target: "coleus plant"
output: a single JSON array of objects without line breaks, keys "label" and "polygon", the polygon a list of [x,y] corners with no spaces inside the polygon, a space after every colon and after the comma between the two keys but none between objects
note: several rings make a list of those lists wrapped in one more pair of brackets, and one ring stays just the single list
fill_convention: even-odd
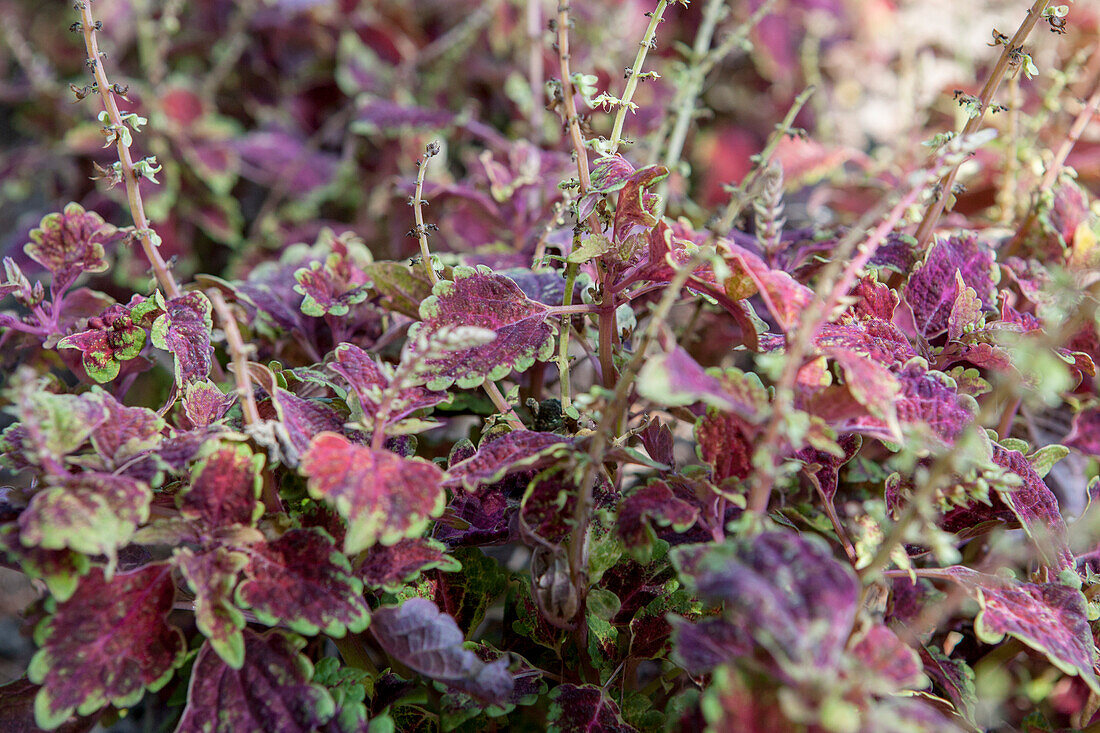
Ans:
[{"label": "coleus plant", "polygon": [[[483,147],[464,179],[424,184],[426,167],[441,147],[429,144],[410,191],[420,258],[388,259],[384,243],[318,225],[316,239],[179,285],[157,248],[165,243],[145,217],[138,178],[152,179],[157,162],[130,156],[143,117],[117,110],[126,92],[106,79],[89,0],[76,3],[108,137],[120,159],[100,176],[125,187],[134,227],[119,230],[90,208],[69,202],[29,232],[25,265],[6,257],[0,339],[27,354],[2,389],[10,419],[0,446],[12,485],[0,488],[0,556],[41,590],[25,617],[37,649],[22,679],[0,686],[0,729],[89,730],[143,705],[179,731],[544,730],[563,731],[739,730],[896,731],[1093,729],[1099,723],[1100,545],[1094,508],[1100,450],[1097,222],[1092,194],[1066,176],[1052,178],[1013,231],[988,228],[981,216],[937,222],[959,165],[989,142],[977,132],[989,99],[973,98],[963,134],[937,139],[931,162],[913,172],[883,174],[865,188],[895,190],[861,225],[786,230],[781,171],[771,161],[794,116],[773,135],[725,212],[713,220],[691,205],[675,220],[664,213],[677,159],[619,149],[645,61],[669,2],[656,3],[622,97],[596,93],[600,76],[569,73],[570,5],[563,3],[553,23],[562,74],[547,90],[572,143],[572,158],[543,139],[510,140],[480,121],[377,99],[362,104],[354,129],[461,127]],[[228,146],[229,124],[209,117],[210,98],[176,87],[161,101],[166,126],[208,119],[172,140],[232,213],[233,164],[251,162],[250,177],[276,179],[300,160],[303,200],[323,189],[337,162],[281,132],[252,132]],[[121,242],[141,245],[157,285],[113,295],[76,285],[128,255]],[[1023,61],[1019,44],[1038,20],[1068,15],[1036,8],[1004,51],[988,88]],[[341,87],[382,84],[357,64],[365,53],[359,38],[342,43]],[[615,112],[610,139],[579,123],[578,101]],[[442,204],[439,239],[423,221],[426,198]],[[786,58],[787,33],[766,48],[775,65]],[[703,81],[686,72],[687,116]],[[431,253],[427,242],[446,238],[454,250]]]}]

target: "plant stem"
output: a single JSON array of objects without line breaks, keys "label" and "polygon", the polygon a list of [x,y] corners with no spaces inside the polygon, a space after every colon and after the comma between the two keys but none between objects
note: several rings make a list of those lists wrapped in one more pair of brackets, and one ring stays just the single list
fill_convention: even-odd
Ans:
[{"label": "plant stem", "polygon": [[[557,25],[557,40],[563,100],[566,112],[565,122],[568,127],[578,169],[578,178],[581,196],[591,188],[591,181],[586,150],[580,128],[569,64],[570,59],[568,30],[570,22],[570,7],[569,0],[559,0]],[[595,228],[592,233],[598,233],[601,229]]]},{"label": "plant stem", "polygon": [[[137,177],[129,148],[120,135],[116,135],[116,146],[121,169],[121,175],[126,191],[128,204],[135,227],[134,235],[140,242],[158,283],[169,299],[179,297],[180,290],[152,238],[152,227],[145,214]],[[95,81],[111,124],[117,130],[121,130],[124,124],[116,102],[113,89],[105,73],[95,31],[95,20],[92,14],[90,0],[78,0],[76,5],[81,15],[81,23],[88,65],[92,70]]]},{"label": "plant stem", "polygon": [[485,391],[492,401],[500,414],[504,417],[506,422],[516,430],[526,430],[526,427],[516,414],[514,410],[504,397],[495,383],[486,379],[483,385]]},{"label": "plant stem", "polygon": [[414,196],[411,202],[414,212],[415,225],[414,232],[418,239],[423,263],[430,281],[434,285],[439,281],[431,262],[431,255],[428,243],[428,230],[424,223],[423,212],[424,203],[422,193],[428,161],[438,150],[438,143],[431,143],[428,147],[425,156],[417,161],[418,171]]},{"label": "plant stem", "polygon": [[675,275],[652,314],[635,353],[625,367],[598,425],[592,436],[585,465],[578,486],[580,491],[574,512],[572,532],[568,544],[570,575],[579,600],[578,614],[583,618],[587,593],[587,534],[591,519],[594,484],[606,450],[625,410],[634,379],[642,365],[645,353],[656,337],[657,331],[666,319],[680,292],[697,267],[706,261],[702,255],[696,254]]},{"label": "plant stem", "polygon": [[1044,196],[1054,185],[1070,153],[1080,139],[1084,131],[1096,115],[1100,104],[1100,75],[1097,75],[1093,92],[1076,118],[1050,165],[1046,169],[1032,200],[1027,217],[1005,249],[1004,256],[1016,254],[1038,218],[1040,205]]},{"label": "plant stem", "polygon": [[645,34],[641,42],[622,97],[620,100],[609,143],[609,154],[614,154],[617,150],[620,143],[626,116],[631,106],[631,101],[639,83],[641,70],[649,49],[654,43],[657,27],[661,21],[668,4],[667,0],[659,0],[656,9],[650,13],[650,21]]},{"label": "plant stem", "polygon": [[566,267],[566,279],[562,305],[563,313],[560,327],[559,342],[559,375],[562,407],[563,411],[571,406],[571,400],[570,367],[568,350],[570,331],[570,317],[565,309],[571,308],[577,274],[578,265],[570,262]]},{"label": "plant stem", "polygon": [[[1043,10],[1048,6],[1050,0],[1036,0],[1023,22],[1009,41],[1003,45],[1002,52],[982,89],[978,99],[978,114],[968,119],[959,136],[965,138],[980,129],[986,110],[991,104],[995,94],[1009,67],[1013,50],[1021,48],[1031,31],[1041,18]],[[915,233],[918,252],[926,249],[938,220],[942,214],[953,187],[961,162],[951,169],[940,181],[941,195],[931,203]]]},{"label": "plant stem", "polygon": [[242,407],[243,418],[246,425],[255,425],[261,422],[250,381],[246,352],[247,348],[242,339],[237,322],[220,291],[211,288],[207,294],[220,320],[234,368],[234,375],[237,387],[238,397]]},{"label": "plant stem", "polygon": [[[728,55],[734,48],[743,44],[751,31],[770,10],[777,0],[765,0],[749,19],[723,40],[712,52],[708,53],[717,23],[721,20],[726,4],[725,0],[711,0],[703,12],[703,17],[694,41],[685,80],[678,84],[676,95],[671,105],[676,111],[676,119],[668,139],[662,163],[670,172],[679,162],[690,126],[696,112],[696,102],[706,77],[716,64]],[[657,191],[661,197],[658,206],[658,219],[663,213],[667,202],[666,197],[669,180],[666,176],[659,184]],[[664,129],[658,135],[653,154],[654,163],[660,155],[664,133]]]},{"label": "plant stem", "polygon": [[809,86],[796,97],[783,120],[778,124],[761,152],[756,158],[754,166],[733,192],[719,225],[719,232],[726,233],[734,226],[748,199],[747,195],[761,170],[765,169],[783,137],[788,134],[798,114],[815,91],[815,87]]}]

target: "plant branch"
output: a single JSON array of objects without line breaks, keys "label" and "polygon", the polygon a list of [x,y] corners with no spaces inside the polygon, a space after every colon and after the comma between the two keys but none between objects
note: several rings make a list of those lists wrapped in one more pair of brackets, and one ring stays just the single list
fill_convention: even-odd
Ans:
[{"label": "plant branch", "polygon": [[207,294],[217,314],[226,337],[227,348],[232,360],[238,395],[241,405],[245,425],[256,425],[261,422],[250,381],[246,346],[242,339],[237,322],[219,289],[210,289]]},{"label": "plant branch", "polygon": [[668,0],[659,0],[655,10],[649,13],[650,21],[629,74],[624,92],[618,104],[618,109],[614,122],[608,149],[609,154],[614,155],[620,143],[626,116],[632,105],[632,99],[640,80],[643,66],[649,49],[655,46],[656,31],[668,4]]},{"label": "plant branch", "polygon": [[748,199],[748,194],[761,170],[765,169],[783,137],[789,133],[796,117],[808,100],[816,90],[814,86],[809,86],[796,97],[783,120],[775,128],[761,153],[757,155],[754,166],[731,193],[731,198],[720,221],[719,230],[723,234],[729,232],[736,222]]},{"label": "plant branch", "polygon": [[[986,111],[990,106],[997,90],[1010,65],[1014,52],[1018,53],[1031,31],[1041,18],[1043,12],[1050,0],[1036,0],[1022,23],[1010,40],[1003,44],[1002,52],[989,76],[978,97],[977,114],[969,118],[959,135],[964,138],[976,132],[980,129]],[[918,251],[923,251],[927,246],[952,190],[961,162],[952,168],[940,181],[941,195],[931,202],[915,234]]]},{"label": "plant branch", "polygon": [[[150,223],[146,216],[138,183],[139,179],[127,144],[121,135],[116,134],[115,138],[122,178],[125,188],[129,207],[135,228],[134,236],[139,240],[159,285],[169,299],[179,297],[180,290],[158,249]],[[96,22],[92,14],[90,0],[78,0],[76,5],[81,15],[81,26],[87,57],[87,64],[92,72],[111,125],[116,131],[123,129],[124,124],[115,99],[115,89],[108,80],[103,65],[104,55],[99,51],[96,33]]]},{"label": "plant branch", "polygon": [[[578,169],[578,178],[581,196],[591,188],[591,181],[586,150],[580,128],[569,64],[570,60],[568,31],[570,24],[570,5],[568,0],[560,0],[557,22],[557,42],[563,101],[566,110],[565,121],[568,128]],[[597,234],[601,229],[597,228],[592,231]]]},{"label": "plant branch", "polygon": [[[663,124],[653,152],[654,163],[660,155],[663,146],[665,151],[662,164],[671,172],[680,159],[690,126],[696,111],[696,102],[706,77],[714,67],[735,48],[744,44],[750,32],[771,9],[777,0],[766,0],[747,20],[731,33],[712,51],[708,53],[717,23],[722,19],[726,5],[725,0],[711,0],[704,10],[703,18],[694,41],[685,79],[678,84],[676,95],[671,105],[676,111],[676,118],[666,145],[660,144],[665,135]],[[660,196],[658,218],[664,211],[669,180],[666,176],[659,184],[657,191]]]},{"label": "plant branch", "polygon": [[418,173],[414,195],[410,201],[414,211],[415,227],[410,233],[418,238],[423,263],[430,281],[434,286],[439,280],[432,265],[428,241],[429,228],[424,224],[423,210],[424,202],[422,196],[423,187],[428,160],[438,154],[440,147],[439,143],[434,141],[426,146],[425,154],[423,158],[417,160]]}]

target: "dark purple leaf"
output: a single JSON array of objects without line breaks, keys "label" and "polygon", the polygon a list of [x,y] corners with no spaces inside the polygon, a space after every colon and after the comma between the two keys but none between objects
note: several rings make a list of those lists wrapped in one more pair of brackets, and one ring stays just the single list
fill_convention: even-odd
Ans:
[{"label": "dark purple leaf", "polygon": [[421,304],[420,313],[423,322],[410,329],[409,340],[414,342],[416,335],[429,336],[448,327],[472,326],[493,331],[497,338],[480,346],[449,352],[427,360],[424,375],[429,389],[444,389],[456,383],[461,388],[477,387],[487,380],[498,380],[515,370],[524,371],[538,361],[545,361],[553,355],[555,327],[549,323],[546,305],[528,299],[514,282],[483,267],[473,268],[461,266],[454,268],[454,281],[441,281],[434,286],[432,295]]},{"label": "dark purple leaf", "polygon": [[724,603],[727,619],[745,628],[755,641],[778,659],[798,664],[835,665],[851,630],[859,597],[859,585],[850,568],[836,561],[826,545],[816,537],[773,531],[736,545],[712,546],[686,546],[674,549],[671,554],[682,578],[701,598]]},{"label": "dark purple leaf", "polygon": [[1083,410],[1074,415],[1071,432],[1062,443],[1068,447],[1073,448],[1087,455],[1094,456],[1100,456],[1100,408],[1094,407]]},{"label": "dark purple leaf", "polygon": [[208,641],[200,650],[192,670],[185,711],[175,733],[236,733],[240,731],[277,731],[288,733],[313,733],[336,712],[333,700],[324,688],[310,683],[313,669],[307,658],[299,653],[305,642],[298,637],[273,629],[262,636],[246,628],[243,632],[244,646],[244,663],[238,670],[227,665]]},{"label": "dark purple leaf", "polygon": [[949,318],[958,293],[956,272],[960,273],[962,283],[974,290],[979,301],[987,308],[993,308],[997,279],[993,252],[973,234],[940,239],[930,250],[925,260],[911,275],[904,291],[904,298],[912,309],[917,331],[928,339],[947,331]]},{"label": "dark purple leaf", "polygon": [[618,707],[613,700],[606,696],[601,688],[594,685],[584,685],[560,684],[550,694],[550,708],[547,718],[549,724],[547,730],[553,733],[636,733],[636,729],[624,722]]},{"label": "dark purple leaf", "polygon": [[289,445],[285,447],[285,461],[294,465],[309,448],[312,439],[324,432],[344,433],[345,422],[333,408],[320,402],[304,399],[284,389],[276,388],[273,401]]},{"label": "dark purple leaf", "polygon": [[334,433],[323,433],[315,438],[309,450],[302,458],[301,471],[308,477],[310,494],[333,505],[348,524],[343,551],[352,555],[377,543],[392,545],[403,539],[421,534],[431,518],[443,512],[446,498],[442,485],[442,470],[424,460],[404,458],[387,451],[377,451],[350,443],[347,439]]},{"label": "dark purple leaf", "polygon": [[752,650],[752,640],[744,629],[720,617],[705,618],[695,623],[691,623],[681,617],[671,616],[670,622],[674,631],[673,642],[673,660],[690,675],[697,676],[708,673],[714,669],[735,659],[750,654]]},{"label": "dark purple leaf", "polygon": [[[41,733],[42,729],[35,723],[35,701],[40,687],[24,677],[0,686],[0,729],[8,733]],[[90,716],[71,717],[54,729],[55,733],[85,733],[96,727],[99,716],[94,714]]]},{"label": "dark purple leaf", "polygon": [[437,569],[443,572],[456,572],[462,569],[461,563],[446,553],[446,548],[440,543],[426,538],[404,539],[391,546],[377,545],[370,549],[355,571],[368,587],[396,591],[402,585],[415,579],[428,570]]},{"label": "dark purple leaf", "polygon": [[671,526],[676,532],[684,532],[698,520],[700,508],[677,497],[665,481],[656,481],[634,492],[620,505],[617,526],[617,530],[627,548],[650,544],[650,537],[656,526]]},{"label": "dark purple leaf", "polygon": [[101,568],[95,568],[81,580],[75,594],[68,600],[58,605],[52,615],[36,629],[35,637],[40,649],[31,662],[27,672],[31,680],[42,685],[35,704],[37,722],[41,727],[52,728],[63,722],[74,712],[89,714],[109,704],[121,708],[136,704],[147,689],[155,691],[164,686],[184,659],[186,648],[183,634],[166,620],[174,605],[176,589],[169,565],[151,564],[137,570],[116,575],[107,581]]},{"label": "dark purple leaf", "polygon": [[237,588],[236,601],[243,608],[250,608],[260,621],[269,625],[284,625],[297,632],[308,635],[322,633],[340,639],[347,631],[356,632],[366,629],[370,616],[362,591],[362,582],[351,574],[351,567],[346,557],[338,551],[328,535],[316,529],[291,529],[274,541],[246,548],[250,562],[244,569],[244,579]]},{"label": "dark purple leaf", "polygon": [[470,492],[481,486],[496,483],[512,473],[540,468],[553,462],[563,452],[567,450],[571,442],[567,437],[551,433],[528,431],[513,431],[480,446],[476,454],[469,458],[449,467],[444,477],[444,487],[453,490],[464,488]]},{"label": "dark purple leaf", "polygon": [[188,382],[206,379],[210,372],[212,354],[211,337],[212,321],[211,314],[212,306],[204,294],[197,291],[191,291],[165,302],[161,301],[159,306],[163,312],[157,316],[151,327],[151,338],[155,346],[173,354],[177,386],[182,387]]},{"label": "dark purple leaf", "polygon": [[410,668],[434,680],[455,683],[460,681],[465,692],[484,701],[498,703],[506,701],[513,691],[514,681],[507,669],[507,659],[487,664],[482,662],[475,653],[463,647],[464,638],[453,618],[439,611],[435,604],[424,598],[410,598],[397,607],[384,607],[375,612],[371,632],[386,652]]}]

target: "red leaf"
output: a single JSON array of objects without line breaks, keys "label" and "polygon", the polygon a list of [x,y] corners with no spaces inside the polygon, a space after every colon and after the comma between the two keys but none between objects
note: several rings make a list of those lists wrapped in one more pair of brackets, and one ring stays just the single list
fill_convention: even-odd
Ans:
[{"label": "red leaf", "polygon": [[323,433],[314,439],[309,450],[302,458],[301,470],[309,479],[309,490],[312,496],[332,504],[349,524],[343,547],[347,554],[354,554],[377,543],[392,545],[404,538],[419,535],[429,523],[430,517],[438,516],[444,508],[446,496],[442,486],[442,471],[435,465],[422,460],[404,458],[386,451],[377,451],[350,443],[347,439],[334,433]]}]

